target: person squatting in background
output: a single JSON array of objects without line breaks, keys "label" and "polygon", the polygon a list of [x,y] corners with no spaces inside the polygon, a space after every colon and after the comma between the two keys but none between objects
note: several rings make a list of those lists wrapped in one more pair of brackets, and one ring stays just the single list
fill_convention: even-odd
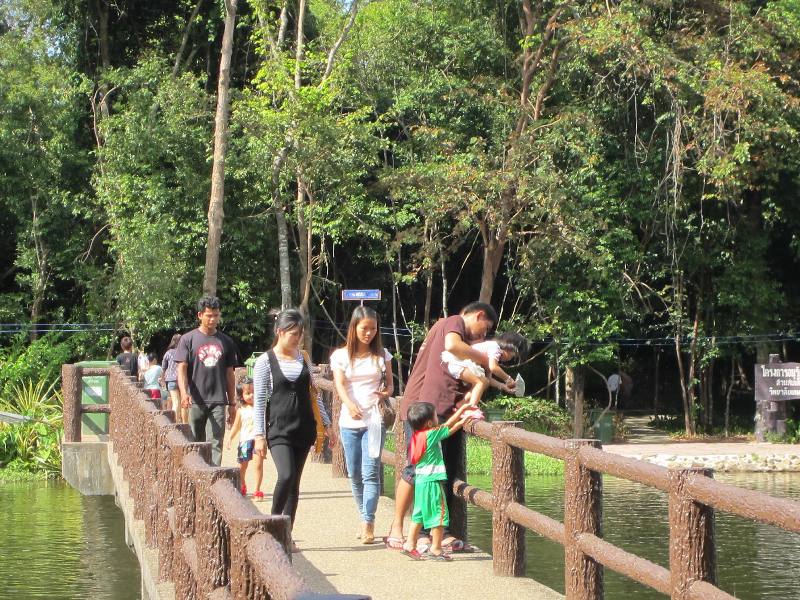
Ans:
[{"label": "person squatting in background", "polygon": [[254,452],[255,443],[254,434],[254,391],[252,378],[244,377],[236,386],[237,412],[228,436],[227,448],[230,448],[234,438],[239,435],[237,446],[237,462],[239,462],[241,490],[242,495],[247,495],[246,474],[252,461],[255,480],[255,489],[253,496],[255,500],[263,500],[264,496],[261,487],[263,476],[263,457]]},{"label": "person squatting in background", "polygon": [[[294,525],[296,516],[302,472],[311,447],[315,447],[317,452],[321,451],[326,434],[331,446],[336,444],[336,436],[327,413],[312,382],[308,355],[299,349],[305,327],[301,313],[295,309],[285,309],[276,314],[274,327],[275,339],[273,347],[259,357],[254,366],[254,422],[255,452],[264,458],[267,445],[277,470],[271,513],[289,515]],[[291,550],[298,551],[294,542]]]},{"label": "person squatting in background", "polygon": [[[380,456],[385,434],[379,403],[389,398],[393,392],[391,356],[381,343],[378,315],[373,309],[361,306],[354,309],[350,322],[345,346],[337,349],[331,355],[330,360],[337,392],[342,402],[342,408],[339,419],[339,430],[353,495],[362,523],[357,536],[365,545],[374,542],[375,514],[380,493],[380,475],[382,467]],[[370,438],[377,430],[379,437],[378,441]],[[373,422],[372,435],[368,425]]]}]

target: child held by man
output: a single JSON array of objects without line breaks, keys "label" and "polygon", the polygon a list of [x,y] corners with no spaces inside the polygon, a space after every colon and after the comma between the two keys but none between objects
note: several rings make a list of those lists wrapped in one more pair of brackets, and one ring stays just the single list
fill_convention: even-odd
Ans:
[{"label": "child held by man", "polygon": [[[446,561],[453,560],[442,550],[442,541],[445,527],[449,525],[449,516],[444,487],[447,476],[440,442],[459,430],[470,419],[463,414],[472,407],[467,403],[457,409],[443,425],[437,427],[438,421],[434,405],[426,402],[418,402],[408,408],[408,422],[414,432],[410,442],[409,455],[410,462],[415,465],[415,481],[412,523],[407,540],[403,546],[403,553],[416,561],[421,559]],[[415,548],[422,528],[430,529],[431,545],[425,552],[421,553]]]},{"label": "child held by man", "polygon": [[237,410],[235,418],[229,434],[227,448],[231,447],[232,441],[237,434],[239,435],[237,455],[240,471],[241,492],[242,496],[247,496],[246,473],[251,462],[253,463],[255,479],[255,491],[253,495],[255,500],[264,500],[264,495],[261,489],[263,474],[263,458],[259,455],[254,453],[254,411],[253,407],[254,397],[253,380],[246,376],[236,385]]},{"label": "child held by man", "polygon": [[476,408],[488,386],[495,387],[509,393],[514,393],[516,386],[516,381],[501,368],[500,363],[521,362],[527,353],[528,343],[523,336],[515,332],[504,332],[491,339],[473,344],[472,347],[488,357],[489,370],[488,374],[480,365],[469,359],[459,359],[449,352],[442,352],[441,359],[447,366],[449,374],[453,377],[471,385],[471,390],[464,395],[464,403]]}]

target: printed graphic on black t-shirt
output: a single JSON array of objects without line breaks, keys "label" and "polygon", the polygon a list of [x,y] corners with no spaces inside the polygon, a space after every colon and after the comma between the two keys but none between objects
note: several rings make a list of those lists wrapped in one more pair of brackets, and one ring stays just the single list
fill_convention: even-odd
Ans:
[{"label": "printed graphic on black t-shirt", "polygon": [[227,403],[227,369],[238,366],[238,353],[234,343],[230,337],[219,331],[211,336],[204,334],[198,328],[182,336],[175,352],[175,362],[187,362],[188,388],[194,404],[207,406]]}]

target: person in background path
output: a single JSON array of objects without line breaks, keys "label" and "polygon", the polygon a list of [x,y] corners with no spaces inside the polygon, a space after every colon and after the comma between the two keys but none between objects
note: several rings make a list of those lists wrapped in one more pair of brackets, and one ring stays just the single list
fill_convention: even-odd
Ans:
[{"label": "person in background path", "polygon": [[236,385],[237,403],[237,410],[235,419],[229,433],[227,448],[231,447],[233,438],[239,435],[237,447],[237,459],[240,469],[240,476],[241,492],[244,497],[247,493],[246,480],[246,473],[252,461],[255,477],[255,490],[253,496],[256,501],[263,500],[264,496],[261,487],[263,476],[263,459],[261,455],[254,453],[254,391],[252,379],[245,377]]},{"label": "person in background path", "polygon": [[161,367],[158,363],[158,359],[156,353],[148,353],[148,366],[141,374],[141,378],[144,385],[144,389],[150,398],[159,401],[158,407],[161,408],[162,391],[161,388],[161,380],[163,376],[163,371]]},{"label": "person in background path", "polygon": [[206,296],[197,301],[197,317],[200,323],[199,327],[183,335],[177,346],[174,359],[178,364],[178,384],[181,396],[181,406],[189,410],[189,424],[196,441],[212,441],[212,461],[214,465],[220,466],[227,411],[227,423],[232,423],[235,412],[235,385],[234,370],[238,363],[238,351],[232,339],[218,329],[221,313],[221,305],[218,297]]},{"label": "person in background path", "polygon": [[141,350],[137,354],[137,364],[139,376],[140,381],[142,379],[142,375],[149,366],[148,354]]},{"label": "person in background path", "polygon": [[182,335],[177,333],[173,335],[169,345],[162,359],[162,371],[163,369],[162,382],[167,390],[172,409],[175,413],[175,417],[176,423],[188,423],[188,409],[182,408],[178,386],[178,381],[177,368],[178,364],[175,360],[175,355],[176,349]]},{"label": "person in background path", "polygon": [[[297,309],[286,309],[276,313],[274,329],[276,339],[273,347],[258,358],[254,366],[254,424],[255,452],[264,458],[267,444],[277,471],[271,513],[287,515],[295,522],[302,472],[311,447],[321,452],[326,433],[332,447],[337,440],[326,411],[312,382],[309,358],[299,347],[303,338],[304,324],[302,314]],[[291,550],[298,551],[294,542]]]},{"label": "person in background path", "polygon": [[[441,319],[429,331],[421,347],[411,372],[400,406],[400,418],[404,421],[405,439],[410,440],[413,434],[407,420],[409,406],[421,401],[429,402],[435,406],[438,417],[443,422],[449,418],[466,390],[461,382],[450,375],[441,359],[442,352],[447,351],[459,359],[469,359],[488,369],[488,361],[486,356],[469,344],[482,341],[497,322],[497,314],[489,304],[474,301],[462,309],[460,314]],[[413,465],[407,465],[396,488],[394,519],[389,534],[385,539],[386,547],[400,551],[403,546],[403,520],[413,500],[415,471]],[[459,432],[443,441],[442,447],[447,476],[445,491],[448,507],[453,512],[452,483],[464,458],[463,433]],[[465,549],[464,542],[446,533],[443,545],[454,551]]]},{"label": "person in background path", "polygon": [[116,361],[123,369],[127,369],[130,375],[130,376],[138,378],[138,363],[136,355],[132,353],[133,345],[132,339],[128,336],[124,336],[120,341],[121,350],[123,352],[116,357]]},{"label": "person in background path", "polygon": [[331,355],[330,360],[337,392],[342,402],[342,407],[339,419],[339,429],[353,494],[362,523],[358,538],[365,544],[373,543],[375,514],[380,493],[380,476],[382,467],[380,456],[373,458],[368,453],[368,419],[377,418],[381,423],[380,445],[382,449],[385,433],[378,404],[393,394],[391,355],[383,347],[381,342],[378,315],[373,309],[361,306],[354,309],[350,322],[345,346],[334,351]]},{"label": "person in background path", "polygon": [[[438,422],[435,406],[426,402],[417,402],[408,409],[408,421],[414,433],[409,445],[409,460],[415,469],[414,507],[409,535],[403,547],[403,553],[415,560],[425,559],[446,561],[452,559],[443,551],[442,544],[444,528],[449,524],[449,514],[445,496],[444,488],[447,477],[442,451],[441,442],[460,430],[468,419],[462,414],[472,406],[466,403],[456,410],[444,424],[437,427]],[[421,554],[417,549],[417,541],[423,527],[430,531],[431,545]]]}]

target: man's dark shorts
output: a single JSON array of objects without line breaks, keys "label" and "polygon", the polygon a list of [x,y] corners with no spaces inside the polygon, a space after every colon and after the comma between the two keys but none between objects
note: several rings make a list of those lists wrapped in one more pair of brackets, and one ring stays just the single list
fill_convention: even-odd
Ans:
[{"label": "man's dark shorts", "polygon": [[404,451],[406,455],[407,463],[401,474],[401,478],[412,486],[414,485],[415,470],[415,466],[408,461],[408,453],[410,442],[414,432],[408,421],[402,421],[404,430],[406,442]]}]

